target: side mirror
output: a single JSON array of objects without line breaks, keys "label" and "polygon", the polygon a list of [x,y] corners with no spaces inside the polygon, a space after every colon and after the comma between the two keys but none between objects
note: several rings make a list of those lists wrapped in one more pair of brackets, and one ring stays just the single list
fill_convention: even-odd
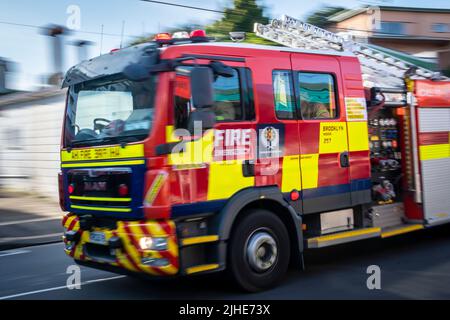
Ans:
[{"label": "side mirror", "polygon": [[190,77],[190,83],[192,99],[193,107],[196,109],[207,108],[213,106],[214,102],[213,75],[211,68],[207,67],[195,67],[191,70]]},{"label": "side mirror", "polygon": [[216,118],[215,113],[211,110],[207,108],[202,108],[204,109],[198,109],[190,113],[189,117],[188,126],[188,131],[192,134],[196,133],[195,130],[195,125],[201,125],[201,130],[202,132],[206,130],[211,129],[213,128],[216,122]]}]

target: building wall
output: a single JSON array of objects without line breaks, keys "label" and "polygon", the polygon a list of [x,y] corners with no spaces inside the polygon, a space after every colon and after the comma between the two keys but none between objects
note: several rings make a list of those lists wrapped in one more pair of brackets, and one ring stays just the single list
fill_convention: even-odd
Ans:
[{"label": "building wall", "polygon": [[450,48],[447,48],[449,49],[439,52],[439,65],[440,69],[445,71],[445,73],[449,78],[450,76]]},{"label": "building wall", "polygon": [[446,46],[445,43],[436,41],[428,41],[406,40],[399,39],[379,38],[371,38],[369,42],[376,45],[399,51],[408,53],[419,57],[423,55],[423,53],[430,52],[436,52],[436,58],[437,56],[437,51],[443,50]]},{"label": "building wall", "polygon": [[57,200],[58,194],[57,174],[59,170],[59,163],[60,157],[59,152],[61,132],[65,100],[65,96],[62,94],[55,97],[19,104],[14,104],[1,107],[0,114],[0,176],[20,176],[24,178],[4,178],[0,180],[1,187],[21,192],[31,192]]},{"label": "building wall", "polygon": [[[401,22],[405,23],[405,36],[422,37],[425,39],[416,39],[412,40],[402,39],[395,39],[387,37],[378,37],[370,38],[368,42],[389,48],[412,54],[419,54],[424,52],[439,51],[446,47],[450,41],[450,32],[439,33],[432,31],[432,23],[445,23],[450,24],[450,13],[409,12],[393,11],[386,11],[382,10],[380,16],[381,22]],[[347,29],[354,30],[367,30],[367,32],[361,32],[350,31],[357,36],[370,36],[377,31],[373,29],[373,15],[364,12],[343,21],[334,24],[329,29],[335,32],[343,32]],[[431,39],[433,38],[440,38],[445,40]]]},{"label": "building wall", "polygon": [[409,35],[414,36],[433,37],[446,38],[450,39],[450,32],[441,33],[433,32],[431,28],[433,23],[445,23],[450,24],[450,13],[439,13],[417,12],[386,11],[381,11],[381,21],[392,22],[406,22],[406,34]]},{"label": "building wall", "polygon": [[[352,17],[346,20],[337,23],[329,27],[330,31],[335,32],[345,32],[348,30],[355,34],[363,36],[367,36],[371,32],[366,32],[372,30],[372,26],[371,15],[364,13],[360,14]],[[361,31],[353,31],[355,30],[363,30]]]}]

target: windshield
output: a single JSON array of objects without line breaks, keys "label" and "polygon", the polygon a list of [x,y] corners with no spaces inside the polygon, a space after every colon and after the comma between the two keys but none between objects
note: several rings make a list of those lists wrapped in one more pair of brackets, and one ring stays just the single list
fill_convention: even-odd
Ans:
[{"label": "windshield", "polygon": [[69,92],[65,131],[65,147],[71,147],[97,145],[138,141],[144,139],[148,134],[151,127],[154,113],[154,104],[156,81],[156,75],[143,82],[135,82],[123,79],[106,81],[101,79],[78,84],[69,88]]}]

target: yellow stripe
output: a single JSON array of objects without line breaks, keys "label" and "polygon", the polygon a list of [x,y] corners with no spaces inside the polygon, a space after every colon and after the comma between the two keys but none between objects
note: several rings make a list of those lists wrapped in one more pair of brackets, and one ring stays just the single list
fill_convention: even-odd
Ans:
[{"label": "yellow stripe", "polygon": [[366,228],[366,229],[350,231],[331,235],[317,237],[315,238],[308,239],[308,243],[311,242],[317,241],[318,242],[322,242],[335,240],[348,238],[351,237],[381,232],[381,228]]},{"label": "yellow stripe", "polygon": [[346,151],[348,150],[347,135],[347,127],[345,122],[320,122],[320,130],[319,153],[321,154],[336,153]]},{"label": "yellow stripe", "polygon": [[66,150],[61,151],[61,162],[82,161],[97,160],[116,159],[135,158],[144,157],[144,144],[129,144],[124,147],[118,146],[104,147],[73,149],[69,152]]},{"label": "yellow stripe", "polygon": [[174,135],[175,130],[173,125],[170,125],[166,126],[166,141],[167,143],[176,142],[180,141],[180,139]]},{"label": "yellow stripe", "polygon": [[446,158],[450,157],[450,144],[436,144],[432,145],[426,145],[420,146],[420,160],[429,160]]},{"label": "yellow stripe", "polygon": [[348,129],[349,151],[364,151],[369,150],[369,140],[368,133],[367,122],[347,122]]},{"label": "yellow stripe", "polygon": [[219,237],[218,235],[208,235],[206,236],[202,236],[186,238],[182,239],[182,245],[186,246],[189,245],[197,244],[202,243],[218,241]]},{"label": "yellow stripe", "polygon": [[143,160],[132,160],[130,161],[119,161],[107,162],[109,161],[101,162],[94,162],[74,163],[69,163],[71,164],[66,163],[61,165],[62,168],[68,168],[89,167],[102,167],[115,166],[134,165],[138,165],[143,164],[146,162]]},{"label": "yellow stripe", "polygon": [[319,154],[305,154],[301,156],[301,173],[302,189],[317,188],[318,184],[318,166]]},{"label": "yellow stripe", "polygon": [[99,201],[104,201],[117,202],[121,202],[129,201],[133,200],[130,198],[117,198],[99,197],[93,197],[75,196],[71,196],[68,198],[76,200]]},{"label": "yellow stripe", "polygon": [[205,132],[201,138],[191,141],[186,141],[184,144],[180,145],[183,148],[175,148],[175,151],[169,154],[168,159],[170,165],[187,165],[209,163],[212,161],[212,155],[214,147],[214,130],[209,130]]},{"label": "yellow stripe", "polygon": [[286,156],[283,158],[282,171],[282,192],[289,192],[294,189],[301,190],[301,186],[300,163],[300,155],[290,156]]},{"label": "yellow stripe", "polygon": [[113,208],[99,207],[83,206],[75,205],[71,205],[71,208],[76,209],[88,210],[101,211],[120,212],[130,212],[133,211],[129,208]]},{"label": "yellow stripe", "polygon": [[187,268],[186,271],[187,274],[197,273],[199,272],[211,270],[219,268],[219,264],[209,264],[205,265],[201,265]]},{"label": "yellow stripe", "polygon": [[382,238],[385,238],[402,234],[418,230],[423,229],[424,229],[424,226],[422,225],[416,224],[418,225],[411,225],[396,229],[391,231],[383,232],[381,235]]},{"label": "yellow stripe", "polygon": [[244,177],[242,170],[242,160],[232,160],[228,161],[223,161],[211,162],[209,170],[209,179],[207,196],[207,200],[227,199],[237,192],[247,187],[253,187],[255,182],[255,177]]}]

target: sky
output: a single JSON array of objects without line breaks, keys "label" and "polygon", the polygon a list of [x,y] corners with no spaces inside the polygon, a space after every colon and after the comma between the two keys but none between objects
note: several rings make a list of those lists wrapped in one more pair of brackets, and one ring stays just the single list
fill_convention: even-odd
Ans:
[{"label": "sky", "polygon": [[[94,43],[89,49],[89,57],[97,56],[101,53],[107,53],[112,49],[119,48],[121,41],[125,44],[144,34],[154,33],[184,23],[196,22],[202,24],[207,24],[220,18],[220,14],[215,13],[175,7],[135,0],[13,0],[0,0],[0,56],[16,62],[16,71],[9,81],[10,86],[15,89],[30,89],[42,80],[42,76],[47,75],[53,71],[50,52],[50,38],[40,34],[40,29],[32,26],[45,26],[49,24],[55,24],[66,25],[72,16],[67,10],[73,4],[80,9],[79,29],[74,32],[64,40],[68,43],[78,40],[88,40]],[[426,2],[419,0],[368,0],[342,0],[338,1],[322,0],[260,0],[259,2],[266,6],[266,15],[274,18],[286,13],[294,17],[303,18],[311,11],[318,8],[322,5],[338,5],[350,8],[355,8],[368,3],[384,5],[417,7],[450,8],[450,2],[446,0],[430,0]],[[231,0],[164,0],[167,2],[218,10],[231,3]],[[66,45],[64,66],[65,70],[77,62],[76,50],[74,46]],[[124,33],[123,41],[121,35],[123,26]],[[104,34],[103,39],[101,35],[102,25]]]}]

